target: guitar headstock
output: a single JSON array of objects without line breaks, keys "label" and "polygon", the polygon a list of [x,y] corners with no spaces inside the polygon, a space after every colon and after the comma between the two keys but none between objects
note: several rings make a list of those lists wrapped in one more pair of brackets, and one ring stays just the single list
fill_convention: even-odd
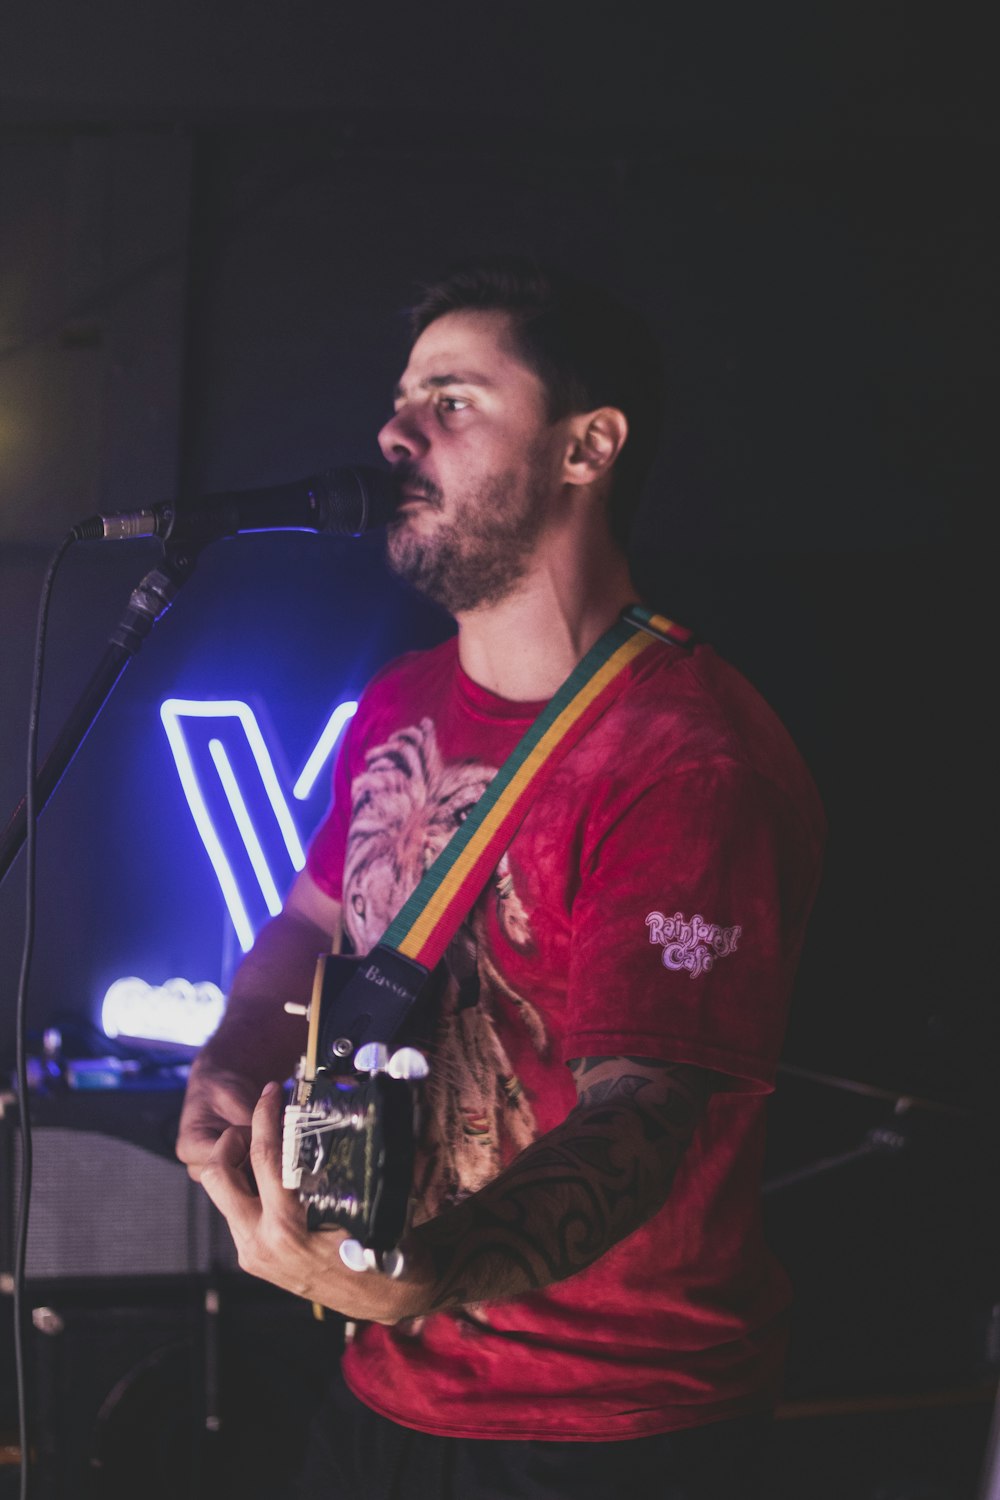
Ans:
[{"label": "guitar headstock", "polygon": [[342,998],[359,962],[324,956],[318,967],[310,1012],[309,1041],[293,1101],[285,1110],[283,1142],[283,1182],[306,1206],[309,1229],[347,1229],[360,1255],[381,1266],[383,1254],[396,1248],[406,1226],[419,1121],[421,1083],[429,1069],[422,1053],[406,1045],[392,1052],[382,1043],[369,1041],[354,1051],[350,1036],[356,1033],[355,1001],[345,1009]]},{"label": "guitar headstock", "polygon": [[398,1244],[406,1224],[419,1112],[418,1082],[379,1071],[363,1079],[319,1073],[308,1086],[304,1100],[289,1105],[285,1113],[283,1149],[283,1185],[295,1189],[306,1208],[309,1229],[343,1228],[368,1249],[387,1250]]}]

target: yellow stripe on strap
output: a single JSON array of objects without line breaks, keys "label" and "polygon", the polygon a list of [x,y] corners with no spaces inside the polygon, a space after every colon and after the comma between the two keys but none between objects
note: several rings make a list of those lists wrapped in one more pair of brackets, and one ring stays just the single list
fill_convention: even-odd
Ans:
[{"label": "yellow stripe on strap", "polygon": [[494,835],[512,812],[519,799],[556,746],[619,673],[654,643],[652,637],[636,632],[620,646],[583,686],[558,716],[526,757],[483,820],[475,834],[404,935],[395,942],[397,952],[417,960],[463,883]]}]

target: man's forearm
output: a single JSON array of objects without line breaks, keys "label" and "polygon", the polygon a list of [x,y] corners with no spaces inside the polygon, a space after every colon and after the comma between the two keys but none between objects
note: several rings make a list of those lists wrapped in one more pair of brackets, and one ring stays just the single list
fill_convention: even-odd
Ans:
[{"label": "man's forearm", "polygon": [[434,1279],[433,1308],[515,1298],[579,1272],[632,1232],[662,1206],[708,1095],[706,1076],[691,1067],[660,1065],[661,1089],[648,1088],[650,1064],[635,1060],[637,1072],[600,1077],[610,1060],[596,1059],[574,1063],[574,1071],[587,1069],[594,1082],[581,1088],[581,1101],[562,1124],[530,1145],[491,1184],[413,1231],[414,1245],[426,1255]]},{"label": "man's forearm", "polygon": [[[710,1088],[709,1075],[693,1067],[620,1056],[571,1062],[581,1102],[560,1126],[539,1138],[487,1187],[412,1232],[409,1270],[397,1278],[348,1270],[339,1253],[345,1233],[310,1233],[302,1203],[281,1184],[280,1088],[266,1088],[244,1121],[215,1132],[209,1153],[196,1167],[210,1196],[230,1223],[243,1269],[354,1319],[391,1324],[445,1307],[516,1298],[585,1268],[654,1213],[663,1201]],[[256,1191],[245,1173],[248,1147]]]},{"label": "man's forearm", "polygon": [[177,1154],[195,1180],[199,1179],[220,1137],[232,1126],[241,1129],[247,1138],[255,1104],[266,1081],[289,1078],[306,1044],[307,1029],[302,1016],[291,1016],[284,1011],[284,1001],[308,1002],[317,955],[328,941],[319,927],[285,911],[264,928],[237,973],[221,1025],[193,1062],[178,1127]]},{"label": "man's forearm", "polygon": [[261,1086],[269,1079],[289,1077],[304,1047],[306,1032],[302,1016],[289,1016],[283,1008],[286,1001],[309,1004],[317,956],[329,942],[321,931],[300,919],[283,913],[265,926],[258,935],[253,949],[236,973],[222,1023],[202,1051],[203,1064],[241,1074]]}]

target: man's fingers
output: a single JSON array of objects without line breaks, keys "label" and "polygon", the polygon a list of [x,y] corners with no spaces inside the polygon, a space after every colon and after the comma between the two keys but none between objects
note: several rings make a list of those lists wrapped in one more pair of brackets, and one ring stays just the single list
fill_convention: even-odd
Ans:
[{"label": "man's fingers", "polygon": [[253,1191],[245,1170],[249,1152],[248,1132],[246,1127],[233,1126],[228,1128],[217,1140],[209,1158],[201,1170],[201,1185],[217,1208],[228,1221],[235,1238],[254,1229],[260,1216],[260,1206]]},{"label": "man's fingers", "polygon": [[220,1136],[233,1124],[249,1129],[257,1091],[249,1082],[234,1076],[200,1072],[195,1064],[179,1122],[176,1148],[178,1157],[187,1166],[190,1177],[198,1181]]},{"label": "man's fingers", "polygon": [[177,1156],[187,1166],[189,1174],[195,1181],[199,1179],[221,1137],[229,1127],[229,1121],[216,1117],[207,1117],[200,1120],[182,1121],[177,1141]]},{"label": "man's fingers", "polygon": [[218,1140],[200,1178],[203,1187],[228,1222],[239,1253],[241,1267],[274,1280],[265,1267],[273,1263],[276,1250],[291,1243],[303,1225],[304,1213],[294,1196],[281,1185],[281,1133],[282,1092],[279,1084],[268,1084],[254,1109],[251,1127],[230,1126]]},{"label": "man's fingers", "polygon": [[208,1164],[221,1164],[238,1173],[246,1180],[245,1169],[249,1161],[251,1145],[250,1127],[234,1125],[224,1130],[213,1147]]},{"label": "man's fingers", "polygon": [[195,1182],[199,1182],[219,1136],[206,1132],[188,1138],[183,1153],[178,1149],[178,1156],[187,1169],[188,1174]]},{"label": "man's fingers", "polygon": [[283,1100],[281,1085],[273,1082],[265,1085],[253,1113],[250,1156],[254,1176],[261,1199],[268,1207],[288,1212],[289,1194],[282,1184],[281,1160]]}]

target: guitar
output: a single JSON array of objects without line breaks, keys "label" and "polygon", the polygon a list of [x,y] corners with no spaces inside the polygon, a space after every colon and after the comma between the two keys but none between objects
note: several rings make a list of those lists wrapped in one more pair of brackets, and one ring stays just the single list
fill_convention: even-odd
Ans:
[{"label": "guitar", "polygon": [[430,1071],[424,1053],[408,1041],[437,989],[427,983],[427,971],[390,950],[377,948],[365,958],[319,955],[308,1014],[307,1049],[299,1067],[293,1098],[285,1108],[282,1149],[282,1181],[306,1205],[309,1230],[347,1229],[352,1237],[339,1248],[344,1263],[356,1270],[375,1268],[394,1276],[404,1269],[399,1244],[407,1225],[413,1176],[415,1149],[420,1130],[422,1083]]}]

